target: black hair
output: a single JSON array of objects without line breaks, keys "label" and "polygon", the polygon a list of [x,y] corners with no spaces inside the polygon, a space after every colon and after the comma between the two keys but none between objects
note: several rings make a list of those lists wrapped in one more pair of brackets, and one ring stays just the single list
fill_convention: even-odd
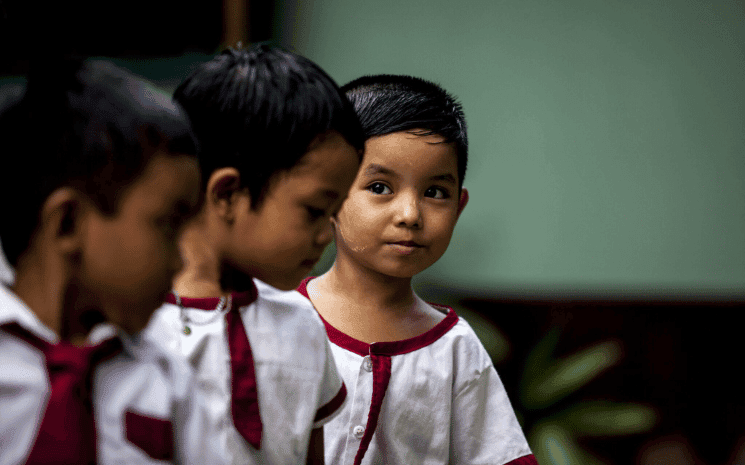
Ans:
[{"label": "black hair", "polygon": [[291,170],[305,154],[313,140],[331,130],[338,132],[358,153],[360,160],[364,149],[364,138],[360,124],[351,105],[334,81],[317,65],[308,59],[288,51],[265,44],[258,44],[246,49],[227,49],[194,71],[175,91],[174,98],[188,113],[201,148],[200,161],[204,186],[215,169],[234,166],[240,173],[240,187],[248,189],[252,208],[257,208],[262,203],[275,174]]},{"label": "black hair", "polygon": [[347,83],[342,89],[353,105],[362,125],[366,139],[377,136],[404,131],[414,131],[418,135],[429,135],[434,134],[442,136],[447,143],[454,143],[457,155],[459,187],[463,184],[467,165],[468,147],[466,123],[461,104],[451,95],[438,85],[420,78],[410,76],[381,74],[364,76]]},{"label": "black hair", "polygon": [[186,114],[166,94],[140,78],[108,62],[65,58],[53,58],[30,70],[24,94],[7,97],[4,108],[0,108],[0,143],[3,147],[0,174],[0,235],[4,252],[9,262],[14,265],[30,244],[39,222],[39,215],[43,203],[54,190],[64,186],[73,187],[88,197],[103,214],[114,215],[126,190],[142,173],[153,156],[159,152],[196,156],[197,148]]}]

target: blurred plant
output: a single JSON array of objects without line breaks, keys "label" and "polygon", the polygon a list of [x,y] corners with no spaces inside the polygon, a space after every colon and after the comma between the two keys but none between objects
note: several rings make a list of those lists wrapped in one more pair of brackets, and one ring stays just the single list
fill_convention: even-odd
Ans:
[{"label": "blurred plant", "polygon": [[[702,460],[688,438],[681,434],[674,434],[666,436],[660,437],[651,440],[644,444],[640,453],[639,461],[640,465],[707,465],[706,461]],[[745,465],[745,436],[743,436],[737,442],[728,460],[723,464],[730,465]]]},{"label": "blurred plant", "polygon": [[[604,437],[634,434],[650,430],[658,420],[655,410],[642,404],[605,401],[585,401],[577,403],[557,412],[552,410],[559,401],[574,393],[620,362],[623,356],[621,344],[615,341],[603,341],[583,350],[558,359],[553,356],[562,330],[554,328],[533,348],[526,359],[516,404],[516,412],[529,411],[539,417],[545,410],[545,416],[533,424],[528,425],[520,418],[529,443],[538,462],[542,465],[606,465],[610,463],[581,448],[578,439],[586,437]],[[472,326],[496,364],[505,359],[509,351],[509,342],[500,330],[491,322],[471,311],[457,309]]]}]

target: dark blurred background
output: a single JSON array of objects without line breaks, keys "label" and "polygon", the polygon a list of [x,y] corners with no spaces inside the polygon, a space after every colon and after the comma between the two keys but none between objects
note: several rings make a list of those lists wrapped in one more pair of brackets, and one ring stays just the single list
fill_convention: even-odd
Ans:
[{"label": "dark blurred background", "polygon": [[[745,307],[745,4],[739,0],[638,0],[618,1],[482,0],[455,2],[451,0],[330,0],[150,2],[33,2],[0,0],[0,93],[21,82],[31,60],[62,52],[107,57],[171,91],[195,66],[230,44],[272,41],[315,60],[341,84],[366,73],[407,73],[436,81],[461,99],[469,122],[470,158],[465,184],[472,195],[445,257],[416,280],[416,289],[427,299],[451,305],[475,328],[493,358],[541,464],[745,464],[745,403],[740,375],[743,356],[739,318]],[[334,257],[332,246],[314,273],[322,273]]]}]

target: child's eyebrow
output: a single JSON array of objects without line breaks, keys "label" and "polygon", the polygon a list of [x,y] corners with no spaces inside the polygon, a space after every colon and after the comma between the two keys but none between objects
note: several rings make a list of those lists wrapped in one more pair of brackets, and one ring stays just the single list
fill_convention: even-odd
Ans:
[{"label": "child's eyebrow", "polygon": [[365,176],[372,176],[380,174],[385,175],[394,176],[394,177],[398,175],[392,170],[381,165],[373,163],[368,166],[365,170]]},{"label": "child's eyebrow", "polygon": [[430,180],[437,181],[442,181],[449,182],[455,184],[456,180],[454,176],[450,173],[446,173],[446,174],[437,175],[430,178]]}]

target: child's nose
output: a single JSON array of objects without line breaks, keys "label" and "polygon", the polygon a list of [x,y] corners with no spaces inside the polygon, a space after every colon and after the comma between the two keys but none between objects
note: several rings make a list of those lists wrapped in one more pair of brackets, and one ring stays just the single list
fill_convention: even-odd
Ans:
[{"label": "child's nose", "polygon": [[325,246],[329,244],[333,239],[333,225],[330,218],[328,220],[322,228],[317,237],[316,240],[319,245]]},{"label": "child's nose", "polygon": [[421,211],[419,199],[417,195],[410,193],[402,193],[400,196],[400,201],[396,206],[397,224],[412,227],[421,227],[422,221]]}]

